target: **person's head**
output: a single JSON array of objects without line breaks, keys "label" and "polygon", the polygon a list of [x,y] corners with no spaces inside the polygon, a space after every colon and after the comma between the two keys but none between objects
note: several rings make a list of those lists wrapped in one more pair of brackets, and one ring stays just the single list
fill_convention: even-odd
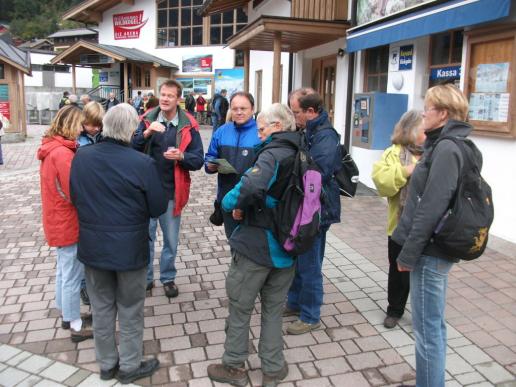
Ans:
[{"label": "person's head", "polygon": [[108,110],[103,119],[103,137],[114,139],[126,143],[130,143],[133,135],[139,123],[138,116],[134,107],[126,103],[121,103]]},{"label": "person's head", "polygon": [[66,98],[68,98],[69,94],[69,92],[68,91],[64,91],[63,93],[63,97]]},{"label": "person's head", "polygon": [[227,93],[227,90],[225,89],[221,89],[221,90],[220,94],[224,97],[226,97]]},{"label": "person's head", "polygon": [[426,132],[442,127],[450,120],[466,121],[469,108],[468,101],[462,92],[455,86],[451,84],[444,84],[435,86],[427,90],[424,101],[425,105],[423,115],[423,124]]},{"label": "person's head", "polygon": [[289,107],[280,103],[274,103],[263,110],[258,114],[257,118],[258,136],[262,142],[273,133],[283,131],[296,131],[296,126],[295,119],[293,114]]},{"label": "person's head", "polygon": [[154,96],[154,93],[151,91],[150,90],[147,94],[148,97],[153,96]]},{"label": "person's head", "polygon": [[230,99],[230,108],[232,116],[233,122],[238,125],[242,125],[251,119],[253,115],[254,111],[254,98],[249,92],[240,91],[233,94]]},{"label": "person's head", "polygon": [[398,144],[403,146],[416,145],[422,145],[425,139],[424,129],[422,123],[423,119],[420,111],[414,110],[410,110],[402,115],[402,116],[395,126],[391,140],[393,144]]},{"label": "person's head", "polygon": [[115,96],[115,93],[114,92],[110,92],[109,94],[109,98],[110,100],[114,100]]},{"label": "person's head", "polygon": [[88,103],[84,106],[83,113],[83,124],[84,131],[88,134],[93,136],[102,130],[102,122],[104,115],[104,110],[101,104],[97,102],[93,101]]},{"label": "person's head", "polygon": [[159,101],[157,97],[152,96],[147,99],[146,108],[146,110],[152,109],[159,105]]},{"label": "person's head", "polygon": [[82,96],[81,94],[80,100],[83,105],[85,105],[91,101],[91,97],[87,94],[83,94]]},{"label": "person's head", "polygon": [[141,93],[142,95],[141,91],[138,91],[137,93],[138,97],[141,97]]},{"label": "person's head", "polygon": [[323,102],[321,97],[313,88],[301,88],[290,93],[289,98],[289,104],[296,120],[296,124],[298,128],[305,128],[307,121],[314,119],[318,117],[323,107]]},{"label": "person's head", "polygon": [[73,94],[71,94],[68,99],[70,104],[77,104],[78,100],[78,99],[77,95]]},{"label": "person's head", "polygon": [[59,110],[52,121],[50,126],[45,135],[45,137],[61,136],[66,139],[74,140],[78,137],[82,130],[82,125],[83,115],[81,109],[74,105],[66,105]]},{"label": "person's head", "polygon": [[[160,93],[159,100],[159,105],[162,112],[166,115],[175,115],[177,110],[178,100],[182,93],[182,84],[174,80],[169,79],[160,85],[159,92]],[[172,116],[168,118],[173,118]]]}]

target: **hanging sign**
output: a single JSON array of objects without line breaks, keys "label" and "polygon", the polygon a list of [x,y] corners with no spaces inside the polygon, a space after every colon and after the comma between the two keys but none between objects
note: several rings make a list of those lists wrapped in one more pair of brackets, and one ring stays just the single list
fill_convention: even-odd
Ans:
[{"label": "hanging sign", "polygon": [[115,40],[138,39],[140,35],[140,31],[143,26],[147,23],[148,19],[143,20],[143,16],[144,10],[118,14],[113,14],[114,38]]},{"label": "hanging sign", "polygon": [[435,80],[440,81],[438,80],[453,79],[460,79],[461,73],[461,66],[450,66],[446,67],[436,68],[431,69],[430,78],[431,80]]},{"label": "hanging sign", "polygon": [[413,61],[414,47],[413,45],[409,45],[405,46],[401,46],[400,48],[399,57],[399,69],[400,71],[405,70],[411,70],[412,68]]}]

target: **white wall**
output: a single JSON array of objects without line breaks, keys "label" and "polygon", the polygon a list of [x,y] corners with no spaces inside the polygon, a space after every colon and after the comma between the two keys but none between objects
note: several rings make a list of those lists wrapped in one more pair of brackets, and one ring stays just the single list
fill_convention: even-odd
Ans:
[{"label": "white wall", "polygon": [[[99,43],[131,48],[135,48],[153,55],[177,65],[180,69],[177,75],[192,74],[192,73],[182,73],[181,69],[183,56],[204,55],[213,55],[213,69],[226,68],[234,68],[234,50],[220,46],[202,46],[167,48],[157,48],[157,27],[157,10],[155,1],[137,0],[133,6],[122,3],[110,9],[103,13],[103,20],[99,25]],[[139,39],[114,40],[113,14],[130,12],[144,10],[143,19],[148,19],[147,23],[141,29]],[[213,74],[213,70],[211,73],[193,73],[194,75],[209,74]]]},{"label": "white wall", "polygon": [[261,4],[257,8],[253,9],[252,2],[249,2],[248,9],[248,22],[250,23],[255,20],[262,15],[273,16],[289,17],[290,15],[291,6],[290,1],[282,0],[266,0]]},{"label": "white wall", "polygon": [[[256,84],[255,74],[257,70],[262,70],[262,99],[261,103],[262,109],[272,103],[272,96],[273,74],[272,66],[273,60],[273,52],[267,51],[250,51],[250,73],[249,92],[255,96]],[[289,53],[281,53],[282,75],[282,83],[281,98],[280,102],[285,103],[287,102],[288,94],[288,79],[289,57]]]},{"label": "white wall", "polygon": [[[92,89],[92,70],[89,68],[76,67],[76,88],[85,88]],[[59,87],[72,88],[72,70],[70,70],[70,73],[55,73],[55,86]]]}]

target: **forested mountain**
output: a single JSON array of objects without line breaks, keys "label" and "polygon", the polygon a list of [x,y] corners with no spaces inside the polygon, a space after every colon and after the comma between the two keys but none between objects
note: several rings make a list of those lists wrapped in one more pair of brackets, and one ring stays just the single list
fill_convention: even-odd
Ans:
[{"label": "forested mountain", "polygon": [[61,19],[62,14],[71,7],[79,3],[84,0],[0,0],[0,21],[10,25],[10,30],[12,34],[25,40],[37,38],[44,38],[50,34],[60,29],[80,26],[80,24],[72,22],[63,22]]}]

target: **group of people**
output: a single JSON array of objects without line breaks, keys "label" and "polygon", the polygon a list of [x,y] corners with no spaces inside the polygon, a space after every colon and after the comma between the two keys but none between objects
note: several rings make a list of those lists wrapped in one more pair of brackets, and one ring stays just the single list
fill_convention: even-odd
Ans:
[{"label": "group of people", "polygon": [[191,91],[184,99],[185,108],[191,115],[196,117],[197,121],[202,124],[207,123],[208,114],[211,119],[211,123],[213,127],[213,131],[215,132],[219,126],[223,125],[226,121],[230,121],[229,112],[229,103],[227,99],[227,89],[221,89],[220,93],[215,93],[209,102],[204,98],[202,93],[199,93],[197,97],[195,97],[195,92]]},{"label": "group of people", "polygon": [[[334,176],[340,165],[340,137],[324,111],[322,97],[311,88],[301,88],[290,93],[288,105],[276,103],[261,111],[254,120],[254,97],[246,92],[235,92],[229,99],[229,120],[213,131],[208,151],[204,154],[198,123],[191,112],[180,108],[181,83],[169,79],[159,87],[159,105],[139,117],[133,104],[119,103],[105,112],[97,102],[87,103],[83,111],[73,105],[66,105],[58,113],[44,137],[38,156],[41,161],[41,184],[44,230],[49,245],[57,247],[56,307],[61,311],[63,328],[71,328],[71,337],[76,343],[94,336],[97,360],[103,381],[116,378],[124,384],[152,374],[159,366],[158,359],[142,359],[143,309],[146,292],[154,287],[154,248],[158,223],[163,233],[163,247],[159,261],[160,280],[167,298],[178,297],[176,260],[182,211],[188,202],[190,189],[190,172],[204,168],[207,174],[218,174],[215,207],[221,211],[224,230],[230,244],[232,259],[226,280],[229,309],[222,363],[208,366],[208,377],[214,381],[245,387],[249,379],[244,365],[249,353],[248,343],[250,319],[258,294],[261,302],[261,329],[258,353],[262,364],[263,386],[276,386],[288,375],[288,366],[283,356],[282,316],[298,316],[287,328],[287,334],[302,334],[318,328],[323,297],[322,268],[327,230],[340,220],[341,207],[338,186]],[[424,114],[412,111],[405,114],[395,128],[392,145],[374,167],[373,177],[380,194],[389,197],[388,249],[389,257],[388,310],[384,325],[392,329],[403,314],[410,289],[416,346],[417,386],[444,386],[444,364],[446,345],[444,310],[447,274],[456,259],[432,244],[431,236],[441,209],[445,210],[454,192],[462,163],[462,156],[456,147],[446,141],[440,142],[433,152],[432,164],[417,162],[440,136],[451,134],[465,137],[471,129],[465,122],[468,109],[467,102],[460,91],[449,85],[432,87],[426,95]],[[307,144],[308,152],[321,171],[323,194],[320,232],[309,251],[297,257],[290,256],[278,242],[270,226],[257,226],[249,222],[261,208],[275,208],[279,199],[275,193],[282,190],[293,167],[291,157],[301,139]],[[93,315],[80,315],[80,283],[84,277]],[[234,173],[219,173],[219,159],[224,159],[235,169]],[[115,341],[115,323],[118,314],[120,330],[119,349]]]}]

